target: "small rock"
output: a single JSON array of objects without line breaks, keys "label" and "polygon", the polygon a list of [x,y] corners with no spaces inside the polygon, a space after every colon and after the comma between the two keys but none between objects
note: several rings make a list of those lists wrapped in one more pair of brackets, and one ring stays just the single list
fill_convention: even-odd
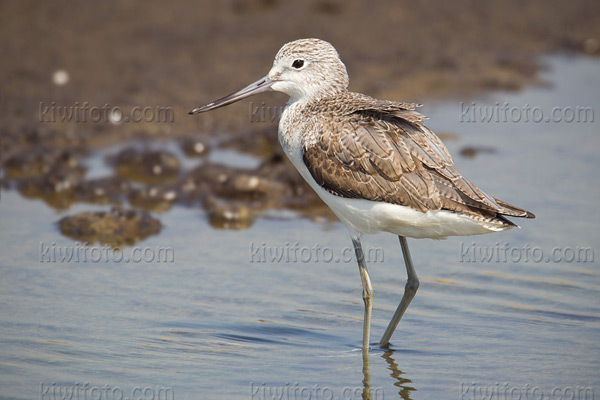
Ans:
[{"label": "small rock", "polygon": [[150,236],[158,233],[162,227],[160,221],[152,217],[149,213],[139,210],[126,210],[116,207],[109,211],[93,212],[82,212],[68,217],[62,218],[59,222],[61,233],[66,236],[82,242],[92,243],[97,242],[117,247],[124,245],[131,245]]},{"label": "small rock", "polygon": [[181,166],[177,157],[171,153],[164,151],[151,151],[145,152],[130,148],[122,151],[116,157],[115,162],[119,175],[125,178],[146,183],[152,183],[166,181],[171,181],[177,178],[179,174]]},{"label": "small rock", "polygon": [[253,213],[249,207],[242,203],[234,202],[226,202],[213,197],[209,197],[205,205],[209,218],[209,222],[213,227],[221,229],[245,229],[251,226],[254,221],[254,217]]},{"label": "small rock", "polygon": [[62,86],[68,83],[70,78],[68,72],[65,70],[58,70],[54,72],[53,76],[53,80],[54,84],[58,86]]},{"label": "small rock", "polygon": [[184,139],[181,145],[182,149],[187,156],[194,157],[202,157],[208,155],[210,151],[209,146],[203,141],[199,139],[193,138]]},{"label": "small rock", "polygon": [[118,177],[111,176],[110,177],[95,179],[81,182],[76,188],[76,196],[81,201],[100,204],[113,203],[120,203],[123,199],[131,190],[131,186],[128,181]]},{"label": "small rock", "polygon": [[131,204],[149,211],[158,212],[163,212],[167,211],[171,208],[173,203],[178,197],[177,193],[175,189],[158,186],[150,186],[135,190],[130,193],[129,199]]},{"label": "small rock", "polygon": [[479,154],[483,153],[488,154],[492,154],[496,152],[496,149],[492,147],[482,146],[465,146],[467,147],[463,147],[460,151],[460,155],[463,157],[468,158],[473,158]]}]

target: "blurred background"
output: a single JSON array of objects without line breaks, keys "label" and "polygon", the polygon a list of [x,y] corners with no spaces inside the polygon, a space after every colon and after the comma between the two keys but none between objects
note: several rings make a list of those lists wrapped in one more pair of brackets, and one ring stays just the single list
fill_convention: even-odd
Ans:
[{"label": "blurred background", "polygon": [[[556,386],[600,389],[598,377],[600,324],[598,244],[598,166],[600,94],[600,3],[596,1],[358,1],[314,0],[299,2],[278,0],[78,2],[0,1],[0,399],[42,398],[52,384],[67,391],[82,382],[121,388],[126,394],[135,387],[174,388],[176,398],[251,398],[271,398],[255,389],[321,385],[339,394],[345,387],[368,399],[370,389],[381,389],[386,398],[457,398],[463,383],[483,388],[506,382],[513,388],[536,384],[547,393]],[[333,43],[348,69],[351,90],[390,100],[423,103],[429,126],[445,141],[462,173],[493,196],[535,212],[537,221],[522,221],[523,229],[474,240],[414,241],[413,258],[423,284],[389,351],[375,350],[370,372],[359,355],[362,309],[359,278],[353,260],[333,265],[322,260],[254,259],[257,248],[329,245],[336,254],[350,244],[343,227],[303,181],[284,156],[277,141],[277,118],[287,99],[280,93],[267,93],[210,113],[190,117],[187,111],[246,86],[267,73],[278,50],[285,42],[313,36]],[[375,291],[374,336],[380,335],[398,300],[405,281],[400,250],[393,236],[370,241],[387,256],[373,268]],[[558,245],[589,256],[533,263],[524,259],[476,261],[467,248],[500,248],[503,244],[536,246],[548,255]],[[135,247],[171,249],[175,258],[161,262],[156,256],[130,263],[104,256],[93,262],[78,255],[92,249],[132,251]],[[584,120],[522,121],[524,107],[537,107],[548,116],[554,108],[589,111]],[[520,116],[483,121],[477,108],[506,105]]]}]

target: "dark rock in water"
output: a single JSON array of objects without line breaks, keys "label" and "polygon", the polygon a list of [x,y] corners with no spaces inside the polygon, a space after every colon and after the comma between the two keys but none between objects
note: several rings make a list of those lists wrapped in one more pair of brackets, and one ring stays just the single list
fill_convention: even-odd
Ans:
[{"label": "dark rock in water", "polygon": [[131,191],[129,197],[130,203],[134,206],[142,208],[148,211],[157,212],[163,212],[167,211],[171,208],[173,203],[178,197],[177,191],[173,188],[154,185],[152,186],[148,186]]},{"label": "dark rock in water", "polygon": [[287,193],[280,193],[281,196],[294,196],[294,195],[305,191],[314,192],[306,182],[291,164],[287,157],[283,158],[275,157],[262,163],[257,170],[257,174],[259,174],[271,182],[277,182],[288,187],[289,189]]},{"label": "dark rock in water", "polygon": [[137,210],[125,210],[121,208],[113,208],[109,211],[93,212],[82,212],[68,217],[62,218],[59,222],[61,233],[66,236],[82,242],[92,243],[97,242],[115,247],[126,245],[131,245],[150,236],[158,233],[162,227],[160,221],[154,218],[148,212]]},{"label": "dark rock in water", "polygon": [[205,188],[209,186],[211,193],[222,195],[226,192],[226,187],[230,185],[230,181],[239,175],[247,172],[247,169],[235,168],[220,164],[206,163],[188,172],[185,179],[191,188],[192,183],[198,188],[204,187]]},{"label": "dark rock in water", "polygon": [[[18,181],[17,188],[20,194],[26,198],[33,199],[41,199],[49,206],[57,210],[65,210],[71,207],[76,202],[76,198],[72,187],[67,189],[63,189],[56,192],[51,184],[44,182],[43,178],[31,178]],[[69,184],[68,181],[58,184],[59,187]]]},{"label": "dark rock in water", "polygon": [[177,186],[178,202],[184,204],[188,205],[203,204],[207,196],[212,193],[212,187],[206,182],[196,180],[192,174],[188,173],[183,179],[178,182]]},{"label": "dark rock in water", "polygon": [[255,198],[260,198],[267,195],[272,196],[277,196],[281,193],[286,191],[286,186],[278,181],[266,179],[266,178],[250,172],[239,174],[230,178],[225,184],[222,192],[225,196],[235,198],[242,198],[247,196]]},{"label": "dark rock in water", "polygon": [[492,147],[482,146],[465,146],[467,147],[463,147],[460,151],[460,155],[463,157],[468,158],[473,158],[482,153],[487,154],[492,154],[496,152],[496,149]]},{"label": "dark rock in water", "polygon": [[55,163],[51,169],[42,179],[41,187],[48,192],[59,193],[65,191],[74,190],[75,186],[82,180],[85,174],[85,168],[77,163],[66,163]]},{"label": "dark rock in water", "polygon": [[207,163],[187,173],[186,180],[191,191],[193,187],[200,187],[209,188],[210,192],[227,199],[246,200],[260,200],[267,196],[276,198],[292,191],[287,183],[279,181],[273,174],[267,175],[266,170],[251,170],[231,167],[219,164]]},{"label": "dark rock in water", "polygon": [[164,151],[142,151],[130,148],[122,151],[115,157],[115,164],[119,175],[124,178],[140,182],[148,183],[165,182],[176,180],[179,174],[181,166],[177,157],[171,153]]},{"label": "dark rock in water", "polygon": [[270,159],[276,156],[284,156],[283,150],[282,150],[278,140],[278,130],[276,126],[271,126],[258,130],[247,131],[221,143],[219,147],[233,149],[243,153],[248,153],[266,159]]},{"label": "dark rock in water", "polygon": [[254,222],[254,212],[245,204],[241,202],[229,201],[221,200],[215,197],[209,197],[206,202],[205,207],[208,214],[210,225],[219,229],[244,229],[250,227]]},{"label": "dark rock in water", "polygon": [[178,182],[177,189],[180,196],[177,201],[189,204],[201,204],[206,211],[212,226],[223,229],[242,229],[251,226],[255,219],[267,210],[277,210],[284,207],[298,211],[301,215],[316,213],[321,220],[331,220],[333,215],[324,205],[314,192],[285,158],[275,155],[270,159],[264,162],[257,168],[251,170],[207,162],[189,172]]},{"label": "dark rock in water", "polygon": [[74,192],[76,187],[82,180],[85,174],[85,168],[79,164],[76,158],[67,152],[64,152],[49,158],[43,156],[40,158],[34,157],[35,161],[27,157],[33,163],[25,163],[21,165],[20,173],[22,177],[16,178],[18,191],[24,196],[30,198],[40,198],[53,208],[60,209],[65,209],[71,206],[76,200]]},{"label": "dark rock in water", "polygon": [[209,146],[207,145],[205,141],[195,138],[187,138],[182,141],[181,146],[182,149],[187,156],[194,157],[201,157],[205,156],[209,154],[210,150]]},{"label": "dark rock in water", "polygon": [[9,158],[4,165],[7,178],[25,178],[46,175],[59,168],[63,170],[76,168],[80,166],[75,154],[68,149],[59,149],[42,146],[33,146],[35,147],[25,149]]},{"label": "dark rock in water", "polygon": [[106,203],[120,204],[131,191],[131,184],[127,181],[121,178],[114,176],[100,178],[81,182],[75,189],[75,193],[78,200],[80,201],[99,204],[108,204]]}]

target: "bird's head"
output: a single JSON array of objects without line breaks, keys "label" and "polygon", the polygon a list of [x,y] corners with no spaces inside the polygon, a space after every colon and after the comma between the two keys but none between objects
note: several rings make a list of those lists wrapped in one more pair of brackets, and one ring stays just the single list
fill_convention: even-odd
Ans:
[{"label": "bird's head", "polygon": [[270,90],[280,91],[290,96],[292,102],[298,100],[315,98],[330,95],[347,90],[349,80],[346,68],[334,47],[328,42],[318,39],[301,39],[286,44],[280,49],[276,56],[272,67],[267,76],[234,93],[191,111],[190,114],[194,114],[209,111],[235,102],[258,93]]}]

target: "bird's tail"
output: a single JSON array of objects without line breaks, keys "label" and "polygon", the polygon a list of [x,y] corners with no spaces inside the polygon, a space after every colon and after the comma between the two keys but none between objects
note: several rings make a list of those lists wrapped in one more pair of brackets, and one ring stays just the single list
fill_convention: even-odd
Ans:
[{"label": "bird's tail", "polygon": [[497,212],[498,214],[506,216],[514,217],[531,218],[535,219],[536,217],[534,214],[528,211],[512,205],[502,201],[494,197],[495,202],[501,207]]}]

